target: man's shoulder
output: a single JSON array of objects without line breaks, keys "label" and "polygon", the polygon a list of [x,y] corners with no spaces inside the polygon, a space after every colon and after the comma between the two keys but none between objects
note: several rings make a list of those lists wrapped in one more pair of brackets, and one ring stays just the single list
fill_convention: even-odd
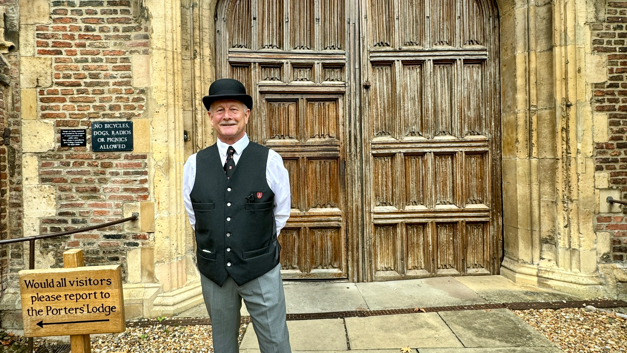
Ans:
[{"label": "man's shoulder", "polygon": [[267,147],[252,141],[251,141],[247,144],[249,145],[245,148],[249,148],[261,150],[269,150],[271,149]]},{"label": "man's shoulder", "polygon": [[200,156],[207,155],[213,151],[213,150],[217,150],[217,144],[215,143],[210,146],[206,147],[195,154],[196,155]]}]

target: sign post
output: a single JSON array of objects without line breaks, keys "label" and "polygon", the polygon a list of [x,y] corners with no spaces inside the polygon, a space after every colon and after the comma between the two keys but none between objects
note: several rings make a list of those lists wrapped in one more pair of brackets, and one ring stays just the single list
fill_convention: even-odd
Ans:
[{"label": "sign post", "polygon": [[125,326],[121,266],[104,266],[82,267],[84,263],[82,249],[73,249],[64,253],[64,269],[32,270],[19,271],[24,329],[24,336],[31,337],[70,335],[72,353],[91,353],[90,334],[124,332]]}]

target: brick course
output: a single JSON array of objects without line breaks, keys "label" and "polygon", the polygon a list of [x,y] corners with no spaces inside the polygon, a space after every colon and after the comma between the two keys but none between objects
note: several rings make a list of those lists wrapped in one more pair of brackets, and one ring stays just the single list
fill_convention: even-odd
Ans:
[{"label": "brick course", "polygon": [[[627,79],[627,49],[624,38],[627,38],[627,1],[607,2],[605,23],[592,24],[592,46],[596,54],[603,54],[607,56],[608,78],[606,82],[594,84],[592,88],[593,92],[592,105],[595,111],[608,113],[608,125],[609,141],[604,143],[597,143],[595,147],[596,171],[608,173],[610,188],[622,190],[622,199],[627,200]],[[602,261],[609,262],[627,261],[627,207],[623,207],[623,215],[609,214],[599,214],[596,219],[596,230],[601,232],[605,231],[611,234],[612,252],[602,257]]]},{"label": "brick course", "polygon": [[[140,118],[145,110],[146,94],[145,89],[132,87],[132,54],[148,55],[149,39],[149,28],[133,20],[130,1],[53,1],[51,5],[51,24],[36,26],[36,51],[38,57],[53,57],[53,86],[38,90],[40,120],[54,120],[57,139],[56,150],[38,154],[40,184],[55,186],[57,197],[57,216],[41,219],[40,234],[64,231],[111,221],[122,218],[124,203],[144,201],[150,199],[148,173],[148,155],[128,152],[91,152],[91,123],[95,121],[120,121]],[[127,250],[140,246],[151,238],[148,234],[137,234],[124,231],[124,224],[88,232],[42,241],[41,248],[52,253],[56,262],[54,266],[62,266],[62,254],[68,247],[81,247],[85,252],[85,264],[125,264]],[[60,148],[60,129],[87,129],[87,147]]]}]

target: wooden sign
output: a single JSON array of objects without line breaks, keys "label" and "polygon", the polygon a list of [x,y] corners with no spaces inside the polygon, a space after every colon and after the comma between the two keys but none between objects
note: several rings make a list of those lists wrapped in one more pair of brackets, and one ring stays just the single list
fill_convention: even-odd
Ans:
[{"label": "wooden sign", "polygon": [[121,332],[125,331],[125,323],[121,267],[117,265],[39,270],[24,270],[19,272],[24,330],[24,336],[29,337],[68,335],[79,335]]}]

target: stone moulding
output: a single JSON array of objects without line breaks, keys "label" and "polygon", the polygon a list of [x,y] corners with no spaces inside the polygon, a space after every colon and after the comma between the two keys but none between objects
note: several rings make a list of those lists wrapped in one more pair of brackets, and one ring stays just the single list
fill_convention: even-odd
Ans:
[{"label": "stone moulding", "polygon": [[148,317],[173,316],[203,303],[202,291],[200,281],[195,281],[186,285],[186,286],[170,292],[159,294],[154,301],[152,309]]}]

